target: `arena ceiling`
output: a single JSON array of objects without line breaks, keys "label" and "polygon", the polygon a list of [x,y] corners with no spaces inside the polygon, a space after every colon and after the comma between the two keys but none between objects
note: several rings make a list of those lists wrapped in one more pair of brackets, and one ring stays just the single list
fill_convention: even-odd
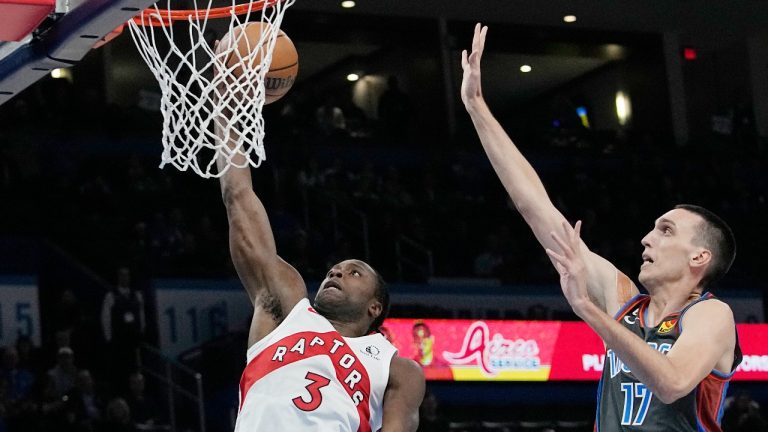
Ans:
[{"label": "arena ceiling", "polygon": [[[715,40],[735,34],[765,31],[768,20],[768,1],[762,0],[537,0],[358,0],[355,8],[341,10],[338,0],[300,0],[293,6],[296,10],[353,15],[368,15],[431,18],[444,17],[449,20],[476,21],[543,27],[563,27],[610,31],[662,32],[675,31],[710,40]],[[564,24],[562,17],[568,14],[576,15],[578,19],[574,24]]]},{"label": "arena ceiling", "polygon": [[[460,78],[458,61],[460,50],[470,44],[473,22],[482,21],[490,26],[488,53],[484,59],[486,89],[501,101],[518,100],[539,94],[567,83],[637,50],[661,51],[661,35],[666,32],[678,33],[681,42],[704,49],[725,46],[750,34],[764,31],[768,20],[768,0],[425,0],[357,0],[356,8],[342,9],[339,0],[298,0],[289,11],[283,26],[295,42],[300,55],[299,83],[336,79],[362,64],[373,62],[380,53],[395,49],[411,49],[407,56],[434,55],[439,48],[439,18],[445,18],[449,56],[456,81]],[[111,61],[125,70],[112,75],[130,77],[130,80],[117,80],[117,87],[129,87],[144,77],[148,86],[154,78],[141,72],[145,67],[128,40],[111,46]],[[534,72],[514,80],[508,79],[511,72],[516,72],[522,64],[535,64]],[[563,15],[574,14],[578,21],[570,24],[563,22]]]},{"label": "arena ceiling", "polygon": [[[303,23],[297,27],[309,30],[299,36],[305,77],[342,65],[347,56],[364,56],[388,45],[418,44],[421,40],[434,41],[438,36],[437,21],[443,17],[448,24],[452,58],[457,58],[461,49],[470,43],[472,24],[480,20],[491,27],[486,65],[487,77],[502,77],[501,83],[489,78],[487,86],[502,99],[516,99],[533,95],[561,85],[627,54],[627,49],[650,49],[660,53],[662,33],[676,33],[681,43],[703,49],[718,49],[752,34],[766,31],[768,20],[768,1],[764,0],[601,0],[421,0],[417,1],[389,0],[357,0],[355,8],[342,9],[339,0],[297,0],[286,23],[289,27],[294,19]],[[512,81],[508,79],[509,73],[528,63],[538,64],[537,70],[521,79]],[[565,23],[562,18],[570,14],[577,16],[576,23]],[[323,39],[327,36],[337,38],[332,41]],[[319,38],[326,46],[316,45]]]}]

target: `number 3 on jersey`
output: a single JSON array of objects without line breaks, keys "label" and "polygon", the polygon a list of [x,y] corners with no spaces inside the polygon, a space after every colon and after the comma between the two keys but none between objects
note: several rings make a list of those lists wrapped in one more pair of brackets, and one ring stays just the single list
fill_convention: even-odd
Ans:
[{"label": "number 3 on jersey", "polygon": [[[653,394],[643,383],[621,383],[621,390],[624,394],[624,407],[621,424],[624,425],[642,425],[646,417]],[[633,421],[632,416],[634,411],[635,403],[635,398],[639,398],[639,408]]]},{"label": "number 3 on jersey", "polygon": [[311,382],[305,387],[309,393],[309,399],[305,401],[304,397],[301,396],[291,399],[296,407],[304,411],[313,411],[317,409],[322,402],[323,397],[320,390],[331,382],[329,379],[321,375],[316,374],[312,372],[307,372],[305,378]]}]

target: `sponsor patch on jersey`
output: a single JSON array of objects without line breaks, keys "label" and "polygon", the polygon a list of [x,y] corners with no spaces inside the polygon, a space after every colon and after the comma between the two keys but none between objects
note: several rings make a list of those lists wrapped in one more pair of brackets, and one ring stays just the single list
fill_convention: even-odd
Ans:
[{"label": "sponsor patch on jersey", "polygon": [[659,327],[657,331],[658,334],[664,334],[668,333],[673,330],[676,325],[678,321],[677,317],[676,319],[673,319],[662,322]]},{"label": "sponsor patch on jersey", "polygon": [[368,345],[368,346],[364,348],[363,352],[371,357],[372,357],[378,360],[378,356],[380,353],[380,349],[373,345]]}]

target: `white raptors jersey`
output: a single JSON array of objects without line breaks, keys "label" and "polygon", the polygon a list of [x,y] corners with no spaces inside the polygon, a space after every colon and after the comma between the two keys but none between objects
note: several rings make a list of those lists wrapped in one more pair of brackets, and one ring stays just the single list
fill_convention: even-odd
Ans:
[{"label": "white raptors jersey", "polygon": [[306,297],[298,303],[279,326],[264,338],[249,348],[247,355],[248,362],[240,382],[240,407],[235,428],[236,432],[286,431],[355,431],[364,432],[377,431],[381,428],[383,399],[389,376],[390,363],[397,350],[382,335],[376,334],[355,338],[343,338],[327,320],[313,309]]}]

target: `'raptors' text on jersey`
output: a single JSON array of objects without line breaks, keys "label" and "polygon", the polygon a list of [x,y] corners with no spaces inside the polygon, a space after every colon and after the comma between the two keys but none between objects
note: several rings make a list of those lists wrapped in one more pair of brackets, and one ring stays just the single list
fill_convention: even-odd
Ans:
[{"label": "'raptors' text on jersey", "polygon": [[249,348],[247,355],[247,365],[240,381],[240,406],[235,432],[312,430],[321,431],[377,431],[381,428],[383,397],[388,382],[390,363],[397,350],[382,335],[376,334],[355,338],[345,338],[336,331],[330,322],[312,309],[308,299],[301,299],[279,326],[264,338]]},{"label": "'raptors' text on jersey", "polygon": [[[598,391],[598,404],[595,431],[668,431],[672,432],[687,431],[721,432],[720,423],[724,398],[733,371],[740,362],[742,357],[737,338],[732,371],[722,371],[714,370],[687,395],[670,404],[664,404],[642,383],[636,378],[614,351],[608,349]],[[687,310],[696,303],[714,298],[712,294],[706,293],[680,311],[664,317],[659,325],[652,327],[644,319],[650,299],[648,295],[638,295],[625,304],[615,317],[621,324],[646,341],[648,345],[662,353],[670,350],[682,332],[682,319]]]}]

